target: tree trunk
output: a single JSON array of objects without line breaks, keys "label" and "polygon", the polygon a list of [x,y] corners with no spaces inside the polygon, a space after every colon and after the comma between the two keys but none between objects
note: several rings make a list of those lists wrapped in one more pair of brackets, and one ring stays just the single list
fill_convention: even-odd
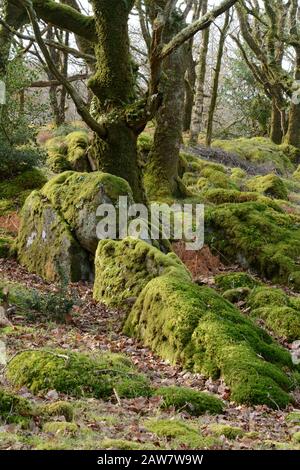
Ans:
[{"label": "tree trunk", "polygon": [[[204,98],[204,90],[206,74],[206,66],[208,50],[210,34],[210,28],[208,28],[203,31],[202,36],[202,40],[199,57],[199,61],[198,65],[196,69],[196,87],[194,107],[193,108],[191,122],[191,126],[190,143],[193,145],[197,144],[199,136],[201,129],[203,116]],[[208,1],[204,0],[202,7],[202,14],[205,15],[208,9]]]},{"label": "tree trunk", "polygon": [[275,97],[272,97],[272,108],[271,121],[270,138],[273,142],[277,144],[281,144],[282,142],[283,137],[282,120],[282,116],[280,111],[278,108],[277,101]]},{"label": "tree trunk", "polygon": [[[181,197],[187,194],[184,186],[179,177],[178,172],[180,147],[182,142],[183,119],[182,110],[184,106],[184,78],[187,66],[186,55],[186,46],[181,46],[168,57],[164,61],[159,90],[163,97],[163,103],[156,115],[156,126],[154,138],[154,146],[149,156],[149,160],[146,166],[144,180],[146,192],[149,199],[176,197]],[[183,27],[183,22],[176,12],[174,12],[166,25],[164,32],[164,41],[167,42]]]},{"label": "tree trunk", "polygon": [[[300,95],[298,94],[293,96],[290,107],[289,116],[289,123],[287,132],[285,140],[288,144],[295,146],[296,148],[300,148]],[[300,50],[299,46],[296,50],[296,66],[295,79],[300,87]]]},{"label": "tree trunk", "polygon": [[193,42],[191,41],[189,46],[187,58],[188,64],[186,73],[185,78],[185,97],[184,114],[184,118],[183,129],[185,132],[190,131],[191,125],[192,113],[194,101],[194,97],[196,78],[196,66],[195,62],[193,58]]},{"label": "tree trunk", "polygon": [[117,0],[93,0],[92,3],[94,11],[98,40],[95,47],[96,59],[96,71],[88,84],[94,95],[92,106],[92,115],[106,127],[106,135],[104,140],[95,133],[92,153],[97,165],[98,169],[126,179],[130,185],[136,201],[144,201],[144,195],[137,153],[137,138],[143,127],[139,128],[136,124],[139,119],[137,106],[133,104],[134,98],[134,83],[129,50],[128,19],[134,0],[121,1]]},{"label": "tree trunk", "polygon": [[[26,20],[26,15],[22,9],[10,4],[9,0],[4,0],[3,5],[3,18],[6,23],[12,28],[16,30],[20,29]],[[9,56],[12,40],[12,35],[5,26],[0,25],[0,79],[6,75],[6,72]]]},{"label": "tree trunk", "polygon": [[207,127],[206,140],[206,144],[209,148],[211,146],[213,129],[213,122],[217,101],[219,85],[219,81],[221,70],[223,54],[226,37],[230,19],[230,14],[227,10],[225,18],[224,25],[221,31],[216,64],[214,75],[213,85],[212,89],[210,106],[209,110]]}]

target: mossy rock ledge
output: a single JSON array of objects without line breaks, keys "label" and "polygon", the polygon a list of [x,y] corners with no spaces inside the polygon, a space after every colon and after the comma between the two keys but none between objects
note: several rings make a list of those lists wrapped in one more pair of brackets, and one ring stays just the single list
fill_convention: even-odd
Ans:
[{"label": "mossy rock ledge", "polygon": [[245,269],[250,269],[263,277],[280,284],[287,285],[300,293],[300,268],[299,264],[300,248],[300,217],[296,214],[287,214],[280,209],[261,202],[245,202],[238,204],[223,204],[219,206],[207,208],[205,215],[206,233],[206,241],[212,250],[224,256],[224,262],[232,261],[237,262]]},{"label": "mossy rock ledge", "polygon": [[34,272],[49,281],[58,281],[62,279],[68,282],[72,281],[87,280],[92,277],[93,268],[90,261],[90,255],[94,255],[99,241],[96,233],[97,225],[100,219],[97,215],[97,208],[104,203],[109,203],[117,207],[119,196],[128,196],[129,202],[133,201],[131,191],[127,182],[120,178],[100,172],[88,173],[69,172],[65,172],[50,180],[42,189],[31,194],[27,199],[21,213],[21,226],[15,246],[20,263],[32,272]]},{"label": "mossy rock ledge", "polygon": [[55,349],[24,351],[14,357],[7,366],[6,374],[8,379],[14,387],[19,388],[26,386],[35,394],[42,393],[55,389],[56,391],[76,397],[92,397],[106,399],[111,398],[115,389],[121,398],[133,398],[141,396],[150,396],[152,392],[149,381],[144,375],[139,373],[130,360],[122,355],[109,353],[87,354],[71,351]]},{"label": "mossy rock ledge", "polygon": [[[175,255],[165,255],[141,240],[126,239],[122,241],[101,241],[96,254],[96,275],[94,291],[94,297],[109,304],[114,303],[121,307],[127,304],[129,312],[124,328],[125,334],[136,337],[162,357],[174,363],[179,363],[189,370],[214,378],[222,377],[231,390],[231,399],[239,403],[256,404],[266,404],[274,408],[287,406],[292,400],[289,393],[293,387],[293,381],[288,378],[293,368],[290,354],[274,342],[264,330],[256,326],[251,319],[247,319],[231,304],[212,289],[194,284],[187,270]],[[110,265],[106,267],[110,274],[109,279],[104,268],[109,260]],[[111,265],[115,270],[109,270]]]}]

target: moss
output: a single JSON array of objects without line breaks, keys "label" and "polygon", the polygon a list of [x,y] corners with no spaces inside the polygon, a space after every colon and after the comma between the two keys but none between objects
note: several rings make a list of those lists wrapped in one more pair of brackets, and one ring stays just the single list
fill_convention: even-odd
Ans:
[{"label": "moss", "polygon": [[17,434],[4,431],[6,432],[0,432],[0,450],[7,450],[7,449],[11,450],[13,447],[14,446],[20,444],[20,438]]},{"label": "moss", "polygon": [[151,151],[153,144],[153,137],[151,134],[144,132],[139,135],[137,143],[138,151],[143,155],[147,155]]},{"label": "moss", "polygon": [[103,203],[111,203],[118,209],[119,196],[128,196],[128,204],[134,201],[131,190],[128,184],[125,180],[109,174],[98,172],[89,173],[65,172],[49,181],[42,189],[41,194],[49,200],[53,208],[60,213],[63,218],[72,229],[82,247],[94,254],[99,241],[96,232],[96,230],[99,219],[96,214],[99,206]]},{"label": "moss", "polygon": [[245,301],[251,292],[252,291],[248,287],[240,288],[226,290],[223,294],[223,297],[230,302],[234,304],[243,301]]},{"label": "moss", "polygon": [[110,240],[100,241],[98,247],[95,260],[95,272],[94,297],[96,300],[103,301],[108,304],[126,307],[126,299],[137,297],[142,289],[151,279],[160,275],[166,271],[174,269],[180,269],[184,277],[189,278],[189,274],[179,259],[172,253],[165,255],[144,241],[128,238],[121,241],[114,241]]},{"label": "moss", "polygon": [[229,439],[231,440],[235,440],[235,439],[243,436],[244,432],[241,428],[228,425],[224,424],[212,424],[209,426],[209,430],[214,434],[218,436],[224,436]]},{"label": "moss", "polygon": [[207,208],[205,217],[207,230],[206,240],[212,249],[216,249],[218,253],[224,255],[224,260],[236,261],[245,268],[251,268],[259,274],[275,282],[287,284],[296,289],[300,289],[300,268],[298,264],[298,258],[300,254],[300,242],[299,217],[284,213],[265,204],[256,202],[250,202],[241,204],[226,204],[212,208]]},{"label": "moss", "polygon": [[189,388],[172,386],[170,387],[162,387],[154,391],[154,394],[162,397],[163,401],[161,405],[162,409],[173,407],[177,410],[183,410],[194,416],[198,416],[207,412],[214,414],[222,413],[223,409],[223,404],[221,400],[216,397],[203,392],[199,392]]},{"label": "moss", "polygon": [[281,368],[292,367],[290,355],[274,343],[268,335],[246,318],[235,308],[211,289],[194,285],[178,273],[163,275],[150,281],[142,292],[129,315],[124,328],[125,333],[135,336],[160,355],[173,363],[180,362],[187,368],[214,378],[222,377],[231,389],[232,399],[240,403],[265,403],[272,407],[285,407],[291,400],[288,394],[291,383]]},{"label": "moss", "polygon": [[27,196],[30,194],[31,190],[40,188],[48,181],[44,175],[41,171],[37,169],[33,169],[25,172],[19,175],[12,179],[6,181],[0,182],[0,203],[2,203],[3,211],[3,216],[7,212],[20,208],[23,204]]},{"label": "moss", "polygon": [[56,173],[60,173],[64,171],[71,170],[71,165],[67,158],[67,154],[68,150],[64,137],[60,136],[48,140],[45,145],[45,148],[48,154],[47,163],[49,167],[52,171]]},{"label": "moss", "polygon": [[253,290],[249,296],[247,304],[251,309],[251,314],[254,318],[258,318],[263,320],[268,328],[278,336],[282,337],[288,341],[293,341],[299,339],[300,335],[300,316],[299,307],[295,302],[297,299],[288,296],[285,292],[280,289],[265,287],[260,287]]},{"label": "moss", "polygon": [[286,417],[286,421],[291,424],[294,425],[300,425],[300,412],[294,411],[295,412],[290,412]]},{"label": "moss", "polygon": [[299,165],[294,173],[293,172],[293,177],[298,180],[300,180],[300,165]]},{"label": "moss", "polygon": [[13,423],[20,424],[23,426],[27,426],[30,420],[35,415],[35,411],[33,407],[27,399],[23,398],[0,389],[0,418],[3,422],[8,423]]},{"label": "moss", "polygon": [[[230,176],[223,171],[221,171],[212,167],[205,166],[201,171],[200,174],[202,178],[205,178],[206,182],[205,188],[218,188],[236,190],[238,189],[237,185],[231,180]],[[200,179],[200,188],[203,189],[203,181],[204,180]]]},{"label": "moss", "polygon": [[70,435],[74,436],[77,432],[78,431],[78,427],[76,423],[64,422],[48,422],[43,424],[43,432],[54,434],[64,435],[62,436]]},{"label": "moss", "polygon": [[0,199],[12,199],[18,196],[22,192],[42,187],[47,181],[47,180],[41,171],[35,169],[23,173],[8,181],[0,182]]},{"label": "moss", "polygon": [[0,258],[8,258],[10,254],[10,250],[11,250],[13,243],[13,238],[11,237],[0,237]]},{"label": "moss", "polygon": [[74,409],[72,405],[68,402],[62,401],[58,401],[58,402],[42,405],[39,407],[38,412],[39,415],[48,420],[53,417],[57,417],[64,416],[66,420],[66,421],[70,422],[73,420],[74,416]]},{"label": "moss", "polygon": [[243,138],[225,141],[217,140],[213,142],[213,148],[219,148],[227,152],[237,154],[242,160],[250,162],[269,170],[270,172],[276,170],[282,174],[285,174],[293,170],[293,163],[297,154],[297,149],[287,145],[276,145],[269,139],[258,137],[249,139]]},{"label": "moss", "polygon": [[67,147],[67,160],[71,165],[71,169],[82,172],[90,170],[90,165],[87,156],[87,152],[89,144],[89,137],[87,132],[83,131],[76,131],[69,134],[65,139]]},{"label": "moss", "polygon": [[236,272],[232,273],[228,273],[215,276],[216,287],[223,291],[227,291],[231,289],[242,288],[246,288],[252,289],[260,285],[262,283],[256,279],[252,276],[247,273],[241,272]]},{"label": "moss", "polygon": [[[281,209],[279,202],[267,197],[254,192],[245,192],[236,190],[222,189],[218,188],[214,188],[206,189],[206,184],[204,179],[204,189],[200,192],[204,200],[209,203],[213,203],[219,205],[229,203],[234,203],[239,204],[247,202],[255,201],[263,203],[276,210],[280,211]],[[199,186],[199,179],[198,184]]]},{"label": "moss", "polygon": [[292,437],[292,441],[296,443],[299,443],[300,445],[300,431],[299,431],[295,433],[294,433]]},{"label": "moss", "polygon": [[24,352],[17,355],[9,364],[7,370],[7,376],[14,386],[18,387],[27,386],[33,393],[44,392],[52,389],[77,397],[84,396],[108,399],[112,395],[114,387],[121,397],[149,396],[151,392],[149,383],[143,375],[137,373],[129,360],[117,354],[99,354],[94,356],[62,350],[42,350]]},{"label": "moss", "polygon": [[88,254],[83,250],[73,236],[69,227],[62,218],[59,212],[55,210],[39,192],[34,191],[27,199],[21,213],[21,223],[18,237],[15,244],[15,248],[18,254],[19,262],[31,272],[34,272],[50,282],[64,280],[64,282],[78,281],[84,279],[90,279],[91,269]]},{"label": "moss", "polygon": [[51,170],[56,173],[60,173],[69,170],[82,172],[83,171],[90,171],[90,165],[87,156],[87,151],[89,144],[89,137],[86,130],[77,130],[65,136],[58,136],[48,140],[45,145],[48,156],[47,163]]},{"label": "moss", "polygon": [[249,190],[256,192],[278,199],[287,200],[288,198],[288,191],[282,179],[274,174],[271,174],[263,176],[257,176],[248,180],[246,185]]},{"label": "moss", "polygon": [[241,182],[241,180],[245,179],[247,175],[246,171],[245,171],[240,168],[232,168],[231,171],[231,178],[235,183],[239,185]]},{"label": "moss", "polygon": [[145,428],[159,437],[164,437],[173,440],[175,445],[183,445],[189,448],[196,449],[203,449],[208,448],[214,445],[215,441],[213,439],[204,437],[198,432],[196,428],[189,425],[184,422],[177,419],[172,420],[168,419],[152,419],[145,422]]}]

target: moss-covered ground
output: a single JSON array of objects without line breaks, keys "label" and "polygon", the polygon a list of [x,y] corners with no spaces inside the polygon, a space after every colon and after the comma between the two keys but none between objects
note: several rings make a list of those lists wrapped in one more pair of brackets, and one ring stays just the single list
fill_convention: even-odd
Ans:
[{"label": "moss-covered ground", "polygon": [[[35,304],[29,299],[36,298],[36,292],[32,292],[32,284],[43,298],[50,294],[55,295],[56,286],[47,284],[27,273],[14,262],[0,263],[2,275],[2,286],[9,286],[11,291],[10,304],[16,308],[9,314],[13,326],[0,329],[0,340],[6,343],[9,363],[2,372],[3,378],[0,391],[0,449],[49,450],[84,449],[118,449],[122,450],[165,449],[267,449],[278,448],[299,449],[299,442],[296,428],[300,414],[295,403],[284,410],[272,410],[265,407],[236,406],[229,401],[226,387],[220,379],[208,380],[202,375],[187,372],[160,359],[137,342],[123,335],[120,329],[122,313],[99,304],[95,306],[89,285],[73,284],[71,290],[76,289],[79,297],[69,319],[64,324],[37,315],[41,304]],[[83,388],[79,390],[77,381],[74,388],[72,381],[73,368],[81,367],[83,360],[85,369],[81,374],[82,382],[92,364],[94,379],[89,381],[90,385],[104,377],[96,357],[107,357],[105,368],[116,371],[109,379],[115,381],[119,370],[122,380],[131,380],[141,376],[146,378],[151,393],[140,392],[133,395],[122,392],[118,385],[104,397]],[[257,283],[244,275],[242,281],[229,279],[221,283],[225,288],[243,284],[246,279],[250,289]],[[3,277],[9,273],[18,282],[13,285]],[[59,377],[59,382],[54,383],[55,377]],[[38,355],[42,360],[34,362]],[[56,370],[50,371],[54,363]],[[39,386],[41,378],[43,386]]]}]

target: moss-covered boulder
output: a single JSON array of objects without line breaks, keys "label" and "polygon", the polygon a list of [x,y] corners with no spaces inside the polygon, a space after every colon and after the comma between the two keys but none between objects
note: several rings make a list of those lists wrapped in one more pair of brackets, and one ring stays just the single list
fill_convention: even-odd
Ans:
[{"label": "moss-covered boulder", "polygon": [[71,133],[66,136],[58,136],[48,140],[46,143],[45,147],[48,154],[48,164],[54,173],[60,173],[67,170],[71,170],[80,172],[91,171],[91,166],[88,158],[89,136],[87,131],[79,130]]},{"label": "moss-covered boulder", "polygon": [[113,204],[117,209],[119,200],[119,196],[127,196],[129,204],[133,202],[132,192],[127,182],[122,179],[112,175],[100,172],[86,173],[66,172],[52,179],[42,188],[41,193],[51,204],[54,209],[59,212],[68,225],[75,234],[76,238],[82,247],[93,254],[95,253],[99,241],[96,232],[97,224],[100,220],[97,216],[97,208],[102,204]]},{"label": "moss-covered boulder", "polygon": [[235,272],[233,273],[228,273],[217,275],[215,278],[217,288],[223,291],[227,291],[231,289],[242,288],[247,288],[252,289],[260,285],[262,283],[249,274],[244,272]]},{"label": "moss-covered boulder", "polygon": [[257,176],[248,180],[246,185],[248,190],[256,192],[278,199],[287,200],[288,198],[288,191],[282,179],[278,176],[274,174],[269,174],[264,176]]},{"label": "moss-covered boulder", "polygon": [[129,313],[124,328],[126,334],[137,338],[162,357],[174,363],[178,362],[192,371],[202,373],[209,377],[217,378],[222,377],[231,389],[232,399],[241,403],[265,403],[271,406],[285,407],[291,400],[289,393],[291,382],[283,370],[293,368],[290,354],[275,344],[268,335],[212,289],[195,285],[186,269],[175,255],[165,255],[141,240],[128,239],[121,242],[111,241],[101,242],[96,259],[96,279],[94,295],[97,299],[123,307],[127,300]]},{"label": "moss-covered boulder", "polygon": [[6,373],[7,377],[14,386],[20,388],[26,385],[33,393],[44,392],[54,389],[59,392],[65,393],[77,397],[91,397],[109,399],[115,389],[120,397],[132,398],[140,396],[151,396],[151,388],[148,380],[144,375],[139,374],[129,359],[118,354],[107,353],[91,355],[63,350],[35,350],[22,352],[13,358],[8,364]]},{"label": "moss-covered boulder", "polygon": [[282,290],[268,287],[259,287],[252,291],[248,298],[247,305],[251,310],[251,314],[254,318],[258,318],[264,321],[268,329],[272,331],[278,336],[288,341],[294,341],[300,339],[300,298],[289,296]]},{"label": "moss-covered boulder", "polygon": [[43,428],[43,432],[48,433],[54,434],[58,434],[61,436],[73,436],[77,433],[79,429],[76,423],[56,421],[52,421],[44,423]]},{"label": "moss-covered boulder", "polygon": [[209,426],[209,430],[214,434],[217,436],[225,436],[227,439],[234,440],[237,438],[241,437],[246,433],[241,428],[233,426],[231,426],[227,424],[222,424],[214,423],[210,425]]},{"label": "moss-covered boulder", "polygon": [[71,422],[74,417],[74,408],[71,403],[64,401],[59,401],[57,402],[44,404],[39,406],[37,410],[38,415],[42,417],[43,419],[48,421],[54,417],[64,417],[66,421]]},{"label": "moss-covered boulder", "polygon": [[165,255],[157,249],[144,241],[134,239],[130,237],[120,241],[106,240],[100,241],[97,250],[95,260],[95,271],[94,298],[107,304],[126,308],[131,305],[129,301],[134,301],[150,280],[168,271],[178,269],[182,272],[182,276],[190,280],[190,275],[184,266],[174,253],[170,253]]},{"label": "moss-covered boulder", "polygon": [[220,399],[212,395],[185,387],[169,386],[171,387],[161,387],[155,390],[154,395],[161,396],[163,399],[161,406],[162,409],[167,409],[171,407],[175,408],[177,410],[188,412],[190,415],[197,416],[207,413],[214,414],[221,414],[224,408],[223,403]]},{"label": "moss-covered boulder", "polygon": [[170,444],[171,448],[176,449],[180,448],[189,449],[208,449],[215,446],[218,442],[216,439],[209,436],[203,436],[197,427],[196,423],[188,424],[185,421],[177,419],[154,419],[156,418],[147,420],[144,424],[144,427],[149,431],[161,438],[166,438]]},{"label": "moss-covered boulder", "polygon": [[19,262],[29,270],[50,281],[57,281],[62,279],[68,282],[73,281],[86,280],[90,278],[91,274],[91,269],[88,254],[79,244],[71,232],[70,228],[60,214],[40,192],[34,191],[27,199],[21,213],[21,223],[18,237],[15,245],[18,255]]},{"label": "moss-covered boulder", "polygon": [[0,389],[0,420],[4,423],[14,423],[24,425],[35,415],[35,411],[33,407],[27,399],[18,396]]},{"label": "moss-covered boulder", "polygon": [[223,255],[225,263],[229,260],[236,261],[244,268],[251,268],[260,275],[273,281],[289,285],[300,291],[300,268],[299,264],[300,248],[300,216],[285,213],[279,209],[274,208],[260,202],[249,202],[240,204],[226,204],[211,208],[207,208],[205,216],[206,224],[206,240],[212,249],[216,249],[219,254]]}]

